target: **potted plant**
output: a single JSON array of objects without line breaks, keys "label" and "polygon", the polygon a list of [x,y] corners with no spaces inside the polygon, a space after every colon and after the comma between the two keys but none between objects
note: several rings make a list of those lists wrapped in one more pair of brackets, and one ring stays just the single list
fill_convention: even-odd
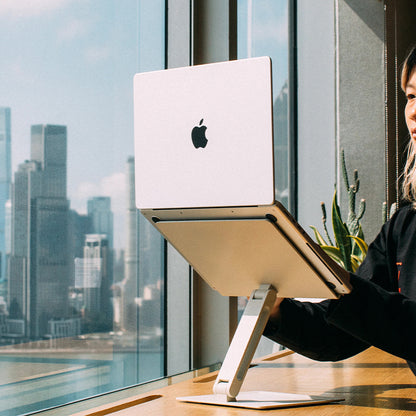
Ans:
[{"label": "potted plant", "polygon": [[357,214],[356,211],[356,197],[359,190],[360,182],[358,176],[358,171],[354,169],[353,179],[353,183],[350,184],[346,167],[344,150],[341,150],[341,163],[344,183],[348,195],[349,205],[349,210],[347,222],[343,221],[337,198],[337,191],[335,190],[333,198],[331,211],[333,232],[335,243],[332,241],[327,228],[327,217],[325,204],[321,202],[323,229],[324,227],[325,239],[319,232],[316,227],[311,226],[314,232],[316,241],[327,254],[348,271],[355,272],[364,259],[367,253],[368,246],[364,239],[364,236],[360,221],[364,215],[366,206],[365,199],[361,199]]}]

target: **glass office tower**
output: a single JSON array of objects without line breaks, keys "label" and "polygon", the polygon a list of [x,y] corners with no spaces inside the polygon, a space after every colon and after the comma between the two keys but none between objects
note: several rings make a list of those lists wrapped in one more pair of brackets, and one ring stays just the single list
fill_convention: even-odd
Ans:
[{"label": "glass office tower", "polygon": [[12,193],[12,249],[10,261],[9,294],[9,312],[11,318],[24,320],[26,327],[26,337],[30,339],[38,339],[48,334],[48,322],[52,319],[67,317],[68,312],[69,260],[69,242],[68,233],[69,205],[66,195],[66,155],[67,135],[65,126],[43,125],[36,125],[31,127],[31,160],[23,162],[16,173]]},{"label": "glass office tower", "polygon": [[6,253],[6,203],[10,197],[11,171],[11,113],[10,108],[4,107],[0,107],[0,280],[4,279],[6,275],[6,266],[7,262]]},{"label": "glass office tower", "polygon": [[93,197],[87,201],[87,206],[88,216],[90,217],[92,222],[93,232],[97,234],[106,234],[107,238],[110,248],[114,247],[113,246],[113,213],[111,210],[111,198],[104,196]]}]

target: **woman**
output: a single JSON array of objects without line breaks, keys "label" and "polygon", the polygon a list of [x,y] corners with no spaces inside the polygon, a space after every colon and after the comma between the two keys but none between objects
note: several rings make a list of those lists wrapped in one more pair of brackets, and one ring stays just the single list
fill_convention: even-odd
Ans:
[{"label": "woman", "polygon": [[405,61],[402,72],[401,86],[407,97],[405,116],[410,138],[408,158],[405,168],[403,184],[403,195],[411,203],[400,210],[383,226],[381,231],[369,248],[366,259],[356,273],[349,276],[353,289],[351,293],[336,300],[325,301],[318,304],[278,298],[264,332],[265,336],[293,350],[311,358],[322,361],[334,361],[344,359],[362,351],[372,345],[407,360],[409,366],[416,376],[416,47],[414,47]]}]

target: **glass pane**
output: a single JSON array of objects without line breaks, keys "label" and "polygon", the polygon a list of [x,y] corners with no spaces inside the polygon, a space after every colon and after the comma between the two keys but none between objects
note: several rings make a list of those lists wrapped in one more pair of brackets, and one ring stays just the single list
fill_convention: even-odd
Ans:
[{"label": "glass pane", "polygon": [[[269,56],[272,60],[273,96],[274,150],[275,176],[275,198],[288,208],[289,200],[289,136],[288,127],[289,123],[288,104],[288,61],[289,51],[288,20],[288,0],[238,0],[238,59],[262,56]],[[280,347],[263,337],[256,351],[256,356],[263,356]],[[238,298],[238,312],[240,318],[247,303],[247,298]]]},{"label": "glass pane", "polygon": [[0,77],[0,187],[0,358],[1,362],[0,415],[15,415],[39,410],[164,376],[163,302],[164,260],[164,242],[139,216],[134,204],[133,111],[133,76],[137,71],[164,68],[165,1],[115,0],[41,0],[34,2],[0,1],[0,51],[2,58]]},{"label": "glass pane", "polygon": [[269,56],[272,60],[273,92],[274,111],[273,109],[274,126],[275,187],[275,197],[287,207],[289,199],[289,165],[288,144],[289,140],[288,131],[288,56],[289,52],[288,35],[288,0],[238,0],[238,59],[259,56]]}]

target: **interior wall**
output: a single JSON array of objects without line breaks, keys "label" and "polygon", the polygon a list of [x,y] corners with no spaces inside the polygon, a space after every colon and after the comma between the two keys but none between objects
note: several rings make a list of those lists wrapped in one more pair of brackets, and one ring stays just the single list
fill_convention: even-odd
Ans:
[{"label": "interior wall", "polygon": [[310,231],[309,225],[314,225],[321,229],[321,214],[320,202],[324,201],[327,207],[330,207],[336,180],[335,160],[336,150],[335,110],[336,106],[335,81],[335,11],[334,2],[329,0],[297,0],[297,42],[298,92],[297,96],[298,114],[298,168],[298,220],[305,229]]},{"label": "interior wall", "polygon": [[[360,189],[357,195],[357,206],[361,198],[366,199],[366,211],[362,223],[366,241],[371,242],[379,231],[382,224],[382,206],[386,198],[385,187],[385,109],[384,42],[384,6],[380,0],[337,0],[336,10],[337,74],[336,78],[337,98],[337,156],[344,149],[351,183],[354,168],[358,170],[360,181]],[[340,162],[337,166],[340,201],[345,221],[348,213],[348,196],[343,182]]]},{"label": "interior wall", "polygon": [[382,221],[382,205],[385,198],[385,161],[384,52],[384,4],[378,0],[318,0],[313,2],[298,0],[298,162],[299,193],[298,204],[299,220],[306,229],[312,223],[322,230],[320,201],[325,202],[330,223],[330,210],[335,183],[338,189],[340,206],[346,222],[348,211],[348,198],[343,184],[339,160],[341,148],[345,151],[347,165],[351,179],[354,169],[358,170],[361,183],[361,188],[357,196],[357,203],[362,198],[366,198],[367,210],[362,223],[367,241],[371,241],[379,231]]}]

